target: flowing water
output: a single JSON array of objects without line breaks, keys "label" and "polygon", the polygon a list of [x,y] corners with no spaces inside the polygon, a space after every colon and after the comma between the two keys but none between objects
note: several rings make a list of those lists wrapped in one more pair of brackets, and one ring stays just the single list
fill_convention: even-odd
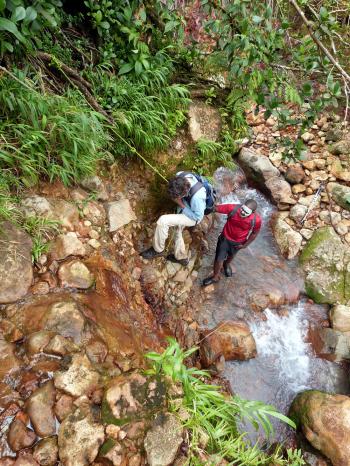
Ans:
[{"label": "flowing water", "polygon": [[[307,389],[316,389],[345,394],[350,393],[348,368],[346,364],[335,363],[320,357],[317,341],[317,331],[327,318],[327,307],[309,303],[305,297],[298,298],[299,292],[303,295],[303,280],[296,260],[288,261],[280,256],[271,232],[270,221],[275,209],[263,195],[256,190],[247,188],[240,191],[236,196],[223,198],[223,202],[241,202],[251,197],[258,202],[258,210],[263,220],[263,227],[256,240],[247,248],[238,253],[233,263],[237,270],[232,278],[222,278],[206,301],[201,312],[201,325],[212,328],[224,320],[243,320],[248,322],[256,341],[257,349],[257,358],[246,361],[227,361],[224,375],[230,382],[233,392],[247,399],[260,400],[273,405],[280,411],[286,414],[293,399],[297,393]],[[216,226],[210,234],[209,241],[209,254],[205,257],[200,273],[201,280],[211,272],[217,238],[225,221],[221,215]],[[256,311],[256,302],[261,303],[261,296],[265,295],[283,297],[284,304]],[[283,441],[289,436],[288,428],[276,421],[276,440]]]}]

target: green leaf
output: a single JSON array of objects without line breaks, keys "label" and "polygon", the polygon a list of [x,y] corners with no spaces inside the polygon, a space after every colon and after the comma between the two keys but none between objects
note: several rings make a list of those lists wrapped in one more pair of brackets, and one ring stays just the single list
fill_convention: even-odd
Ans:
[{"label": "green leaf", "polygon": [[164,31],[166,33],[174,29],[178,24],[178,22],[176,21],[170,21],[168,22],[167,22],[165,26]]},{"label": "green leaf", "polygon": [[99,24],[102,20],[102,14],[101,10],[99,10],[93,15],[97,24]]},{"label": "green leaf", "polygon": [[142,73],[143,67],[141,62],[137,60],[135,63],[135,71],[136,75],[140,75]]},{"label": "green leaf", "polygon": [[146,12],[144,8],[142,8],[139,12],[140,17],[143,22],[145,22],[147,18]]},{"label": "green leaf", "polygon": [[22,34],[18,31],[16,24],[10,20],[1,17],[0,20],[0,31],[6,31],[12,33],[20,42],[25,43],[26,43],[26,41]]},{"label": "green leaf", "polygon": [[99,23],[99,27],[100,27],[107,30],[108,29],[110,28],[110,24],[107,21],[103,21]]},{"label": "green leaf", "polygon": [[252,18],[253,22],[257,24],[262,23],[260,22],[264,19],[262,17],[255,15]]},{"label": "green leaf", "polygon": [[122,65],[120,69],[118,74],[121,75],[129,73],[134,67],[135,66],[131,63],[127,63],[123,65]]},{"label": "green leaf", "polygon": [[34,21],[37,17],[37,11],[32,7],[28,7],[26,10],[26,18],[25,18],[27,22],[29,22]]},{"label": "green leaf", "polygon": [[6,5],[6,0],[0,0],[0,11],[3,11],[5,9]]},{"label": "green leaf", "polygon": [[26,16],[26,11],[24,7],[22,6],[18,6],[14,11],[11,17],[11,20],[15,22],[23,20]]}]

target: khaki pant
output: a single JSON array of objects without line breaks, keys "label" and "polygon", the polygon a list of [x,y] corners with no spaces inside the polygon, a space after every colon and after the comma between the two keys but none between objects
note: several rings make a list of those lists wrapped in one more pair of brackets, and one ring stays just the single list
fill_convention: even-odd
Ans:
[{"label": "khaki pant", "polygon": [[183,227],[190,227],[194,226],[197,222],[182,214],[169,214],[167,215],[163,215],[158,219],[156,229],[153,240],[153,248],[158,252],[162,252],[165,247],[165,243],[168,236],[170,227],[176,227],[174,252],[175,258],[179,260],[187,258],[187,254],[185,245],[182,234]]}]

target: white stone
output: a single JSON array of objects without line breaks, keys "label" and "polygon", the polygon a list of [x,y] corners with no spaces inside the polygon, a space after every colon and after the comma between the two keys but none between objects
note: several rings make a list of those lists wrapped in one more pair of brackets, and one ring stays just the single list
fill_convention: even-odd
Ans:
[{"label": "white stone", "polygon": [[131,207],[130,203],[128,199],[121,199],[121,200],[113,202],[107,204],[107,213],[109,224],[109,231],[113,232],[117,230],[123,226],[129,224],[131,221],[136,220],[136,216],[134,212]]}]

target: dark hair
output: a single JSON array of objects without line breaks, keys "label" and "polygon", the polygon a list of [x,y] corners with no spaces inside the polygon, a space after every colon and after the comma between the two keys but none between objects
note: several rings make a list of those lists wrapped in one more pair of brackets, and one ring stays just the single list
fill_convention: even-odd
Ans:
[{"label": "dark hair", "polygon": [[185,197],[188,193],[190,189],[191,186],[189,180],[184,177],[177,176],[170,179],[170,180],[168,184],[168,193],[169,195],[172,199],[177,198],[181,198]]},{"label": "dark hair", "polygon": [[257,208],[257,203],[256,201],[252,199],[249,199],[245,201],[244,204],[248,207],[254,212]]}]

